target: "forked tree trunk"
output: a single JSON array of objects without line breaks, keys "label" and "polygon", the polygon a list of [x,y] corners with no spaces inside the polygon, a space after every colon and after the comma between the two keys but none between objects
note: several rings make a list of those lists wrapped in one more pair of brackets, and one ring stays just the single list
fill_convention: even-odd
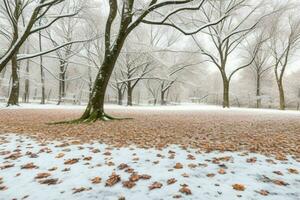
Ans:
[{"label": "forked tree trunk", "polygon": [[15,54],[12,58],[11,63],[12,69],[12,73],[11,78],[12,76],[12,82],[11,91],[9,96],[9,100],[8,101],[7,106],[14,105],[18,105],[19,103],[19,83],[18,68],[17,55]]},{"label": "forked tree trunk", "polygon": [[285,110],[286,106],[285,101],[285,96],[284,92],[283,85],[282,81],[278,80],[280,81],[277,81],[279,93],[279,109],[281,110]]},{"label": "forked tree trunk", "polygon": [[91,95],[91,98],[90,98],[86,109],[84,113],[79,120],[79,121],[90,122],[98,120],[98,119],[103,120],[108,120],[112,118],[105,114],[104,109],[104,102],[105,94],[109,80],[113,70],[115,63],[117,59],[118,55],[116,53],[115,55],[109,54],[110,55],[105,55],[105,57],[101,67],[96,77]]}]

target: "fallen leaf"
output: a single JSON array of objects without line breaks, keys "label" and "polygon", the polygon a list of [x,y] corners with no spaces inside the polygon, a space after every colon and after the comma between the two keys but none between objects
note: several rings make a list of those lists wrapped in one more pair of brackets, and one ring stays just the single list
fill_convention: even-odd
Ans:
[{"label": "fallen leaf", "polygon": [[130,189],[134,187],[136,184],[135,182],[131,181],[126,181],[122,182],[123,187]]},{"label": "fallen leaf", "polygon": [[273,183],[280,186],[285,186],[290,185],[282,180],[272,180]]},{"label": "fallen leaf", "polygon": [[227,173],[226,172],[222,167],[218,172],[218,173],[223,175]]},{"label": "fallen leaf", "polygon": [[106,182],[105,186],[109,186],[110,187],[114,185],[120,181],[121,179],[119,175],[117,175],[114,171],[110,177],[109,175],[109,179],[106,180]]},{"label": "fallen leaf", "polygon": [[66,165],[71,165],[76,163],[80,160],[78,159],[70,159],[66,161],[63,163]]},{"label": "fallen leaf", "polygon": [[176,183],[178,181],[174,178],[171,178],[167,180],[167,184],[170,185]]},{"label": "fallen leaf", "polygon": [[41,184],[54,185],[58,183],[58,179],[46,179],[44,180],[40,180],[39,183]]},{"label": "fallen leaf", "polygon": [[142,174],[141,176],[140,174],[140,179],[146,180],[151,179],[151,176],[146,174]]},{"label": "fallen leaf", "polygon": [[41,179],[46,178],[52,175],[49,173],[38,173],[36,177],[34,178],[37,179]]},{"label": "fallen leaf", "polygon": [[5,164],[1,166],[0,167],[1,170],[9,168],[16,166],[15,165],[11,163],[6,163],[8,164]]},{"label": "fallen leaf", "polygon": [[261,190],[259,191],[255,191],[258,193],[263,196],[268,196],[269,195],[269,191],[265,190]]},{"label": "fallen leaf", "polygon": [[178,191],[180,192],[187,195],[191,195],[192,194],[191,190],[187,187],[183,187]]},{"label": "fallen leaf", "polygon": [[21,166],[21,169],[34,169],[39,168],[35,165],[33,164],[35,163],[28,163],[26,164]]},{"label": "fallen leaf", "polygon": [[174,167],[172,168],[178,169],[182,169],[183,167],[184,166],[180,163],[176,163]]},{"label": "fallen leaf", "polygon": [[149,187],[148,186],[149,190],[158,189],[162,187],[163,185],[164,184],[157,182],[152,183]]},{"label": "fallen leaf", "polygon": [[243,191],[247,188],[242,184],[234,184],[232,185],[233,189],[240,191]]},{"label": "fallen leaf", "polygon": [[123,163],[119,165],[118,168],[120,170],[122,170],[126,168],[130,168],[129,167],[127,164]]},{"label": "fallen leaf", "polygon": [[65,154],[63,153],[59,153],[56,157],[56,158],[60,158],[64,157]]},{"label": "fallen leaf", "polygon": [[289,168],[288,171],[293,174],[299,174],[299,171],[296,169]]},{"label": "fallen leaf", "polygon": [[81,188],[73,188],[72,190],[74,191],[73,194],[78,193],[85,191],[91,190],[91,188],[79,187]]},{"label": "fallen leaf", "polygon": [[94,184],[98,184],[101,183],[101,178],[98,176],[94,177],[92,180],[91,178],[91,182]]}]

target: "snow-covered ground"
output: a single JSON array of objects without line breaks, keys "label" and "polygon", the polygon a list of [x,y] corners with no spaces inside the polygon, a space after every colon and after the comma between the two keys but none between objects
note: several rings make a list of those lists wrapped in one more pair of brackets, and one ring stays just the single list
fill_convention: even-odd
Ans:
[{"label": "snow-covered ground", "polygon": [[[280,161],[257,154],[250,154],[239,152],[219,152],[205,153],[190,149],[184,150],[177,146],[171,146],[162,150],[146,149],[140,149],[135,147],[125,148],[112,148],[96,142],[92,144],[78,144],[73,142],[71,146],[61,142],[42,143],[27,137],[11,134],[1,134],[0,139],[0,200],[27,198],[25,199],[95,199],[114,200],[123,197],[130,200],[165,199],[179,198],[184,199],[226,200],[243,199],[255,200],[259,199],[278,200],[300,200],[300,163],[290,158],[286,161]],[[142,176],[132,176],[132,181],[124,185],[134,186],[130,189],[123,186],[123,181],[128,181],[133,171]],[[111,186],[106,186],[106,181],[113,172],[117,173],[107,184],[111,184],[115,181],[121,180]],[[161,187],[150,190],[149,187],[155,182],[154,186]],[[181,193],[190,191],[191,194]],[[39,173],[40,177],[36,178]]]},{"label": "snow-covered ground", "polygon": [[[225,108],[225,109],[220,106],[201,104],[185,104],[178,105],[158,106],[150,106],[152,105],[144,106],[122,106],[110,104],[104,106],[106,109],[115,110],[120,110],[125,109],[129,110],[154,111],[202,111],[229,112],[255,114],[263,114],[286,115],[300,115],[300,111],[290,110],[283,111],[274,109],[266,109],[244,108],[239,108],[235,107],[229,108]],[[21,103],[20,106],[14,106],[6,107],[6,104],[0,102],[0,110],[7,109],[79,109],[84,110],[86,106],[84,105],[79,105],[63,104],[65,105],[47,104],[43,105],[39,104],[25,104]]]}]

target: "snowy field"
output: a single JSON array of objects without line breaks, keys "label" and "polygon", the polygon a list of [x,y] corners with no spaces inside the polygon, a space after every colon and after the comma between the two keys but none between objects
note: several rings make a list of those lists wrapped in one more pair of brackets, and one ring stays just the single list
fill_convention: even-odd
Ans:
[{"label": "snowy field", "polygon": [[[180,105],[156,106],[143,105],[139,106],[122,106],[111,104],[105,105],[105,108],[111,110],[134,110],[157,111],[201,111],[228,112],[232,112],[260,114],[265,114],[288,115],[286,114],[295,115],[300,115],[300,111],[292,110],[287,110],[283,111],[275,109],[267,109],[245,108],[232,107],[223,109],[222,106],[211,105],[201,104],[194,104],[184,103]],[[13,106],[7,107],[5,103],[0,103],[0,110],[11,109],[65,109],[84,110],[86,107],[86,105],[75,105],[67,104],[63,105],[49,104],[41,105],[43,104],[24,104],[22,103],[18,106]]]},{"label": "snowy field", "polygon": [[37,141],[28,137],[11,134],[1,134],[0,139],[0,199],[33,199],[102,199],[106,200],[123,199],[135,200],[142,199],[170,199],[179,198],[183,199],[224,200],[244,199],[255,200],[259,199],[274,200],[300,200],[300,163],[289,157],[287,161],[279,161],[272,158],[256,154],[251,154],[240,152],[219,152],[203,153],[190,149],[182,149],[176,146],[171,146],[162,150],[146,149],[140,149],[135,147],[121,148],[110,148],[104,144],[94,143],[78,144],[74,142],[49,142]]}]

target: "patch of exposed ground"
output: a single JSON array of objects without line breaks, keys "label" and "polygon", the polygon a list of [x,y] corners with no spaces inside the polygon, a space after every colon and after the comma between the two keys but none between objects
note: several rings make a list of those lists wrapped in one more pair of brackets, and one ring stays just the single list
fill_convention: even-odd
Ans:
[{"label": "patch of exposed ground", "polygon": [[205,110],[201,111],[167,111],[119,109],[107,110],[111,115],[122,117],[132,117],[132,120],[115,121],[105,122],[98,122],[90,124],[79,124],[49,125],[45,123],[77,118],[82,114],[83,110],[74,110],[52,109],[48,110],[30,109],[20,109],[10,110],[4,109],[0,111],[0,132],[5,133],[22,133],[30,135],[43,140],[59,140],[71,137],[82,142],[88,142],[94,140],[107,144],[118,146],[127,146],[133,144],[139,147],[156,147],[160,148],[172,144],[177,144],[186,147],[192,147],[204,151],[220,150],[223,151],[242,151],[246,150],[252,152],[275,155],[280,159],[284,159],[285,155],[290,154],[300,159],[300,115],[293,115],[285,114],[275,115],[271,113],[238,111],[234,110],[214,111]]}]

